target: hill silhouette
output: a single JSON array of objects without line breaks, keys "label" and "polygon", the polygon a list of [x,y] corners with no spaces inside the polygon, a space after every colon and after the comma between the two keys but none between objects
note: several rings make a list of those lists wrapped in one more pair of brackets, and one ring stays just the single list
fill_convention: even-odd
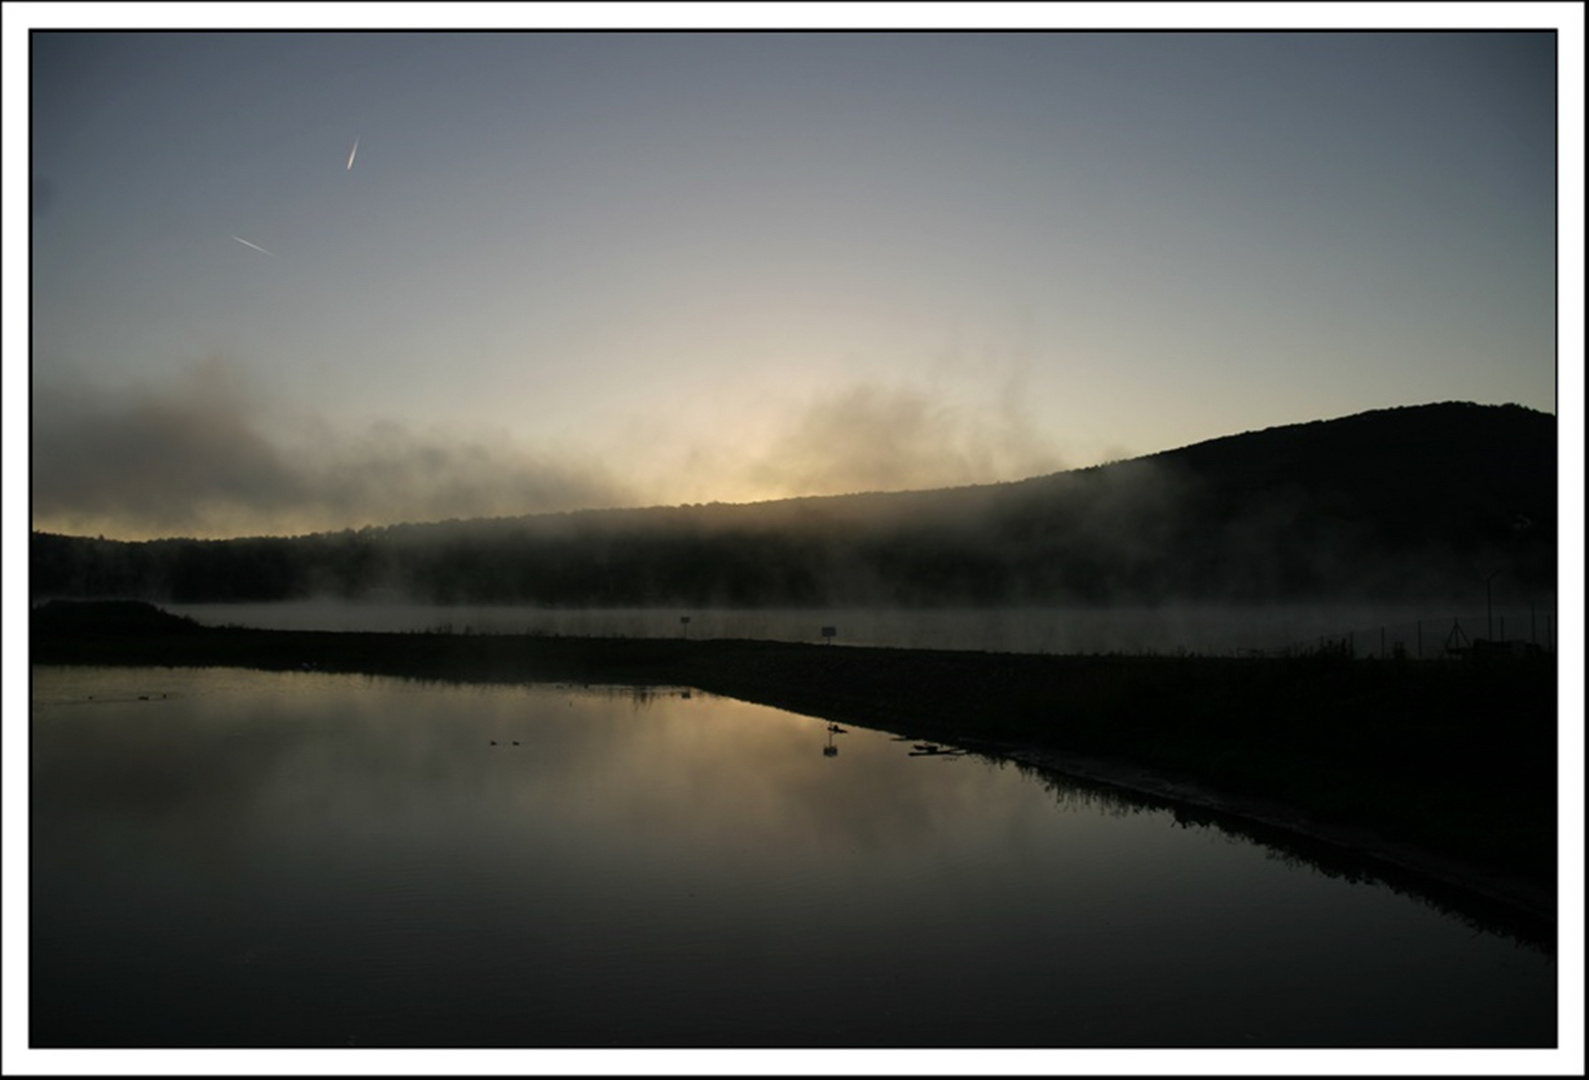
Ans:
[{"label": "hill silhouette", "polygon": [[298,537],[126,542],[35,533],[31,543],[34,598],[118,596],[178,602],[272,600],[328,595],[356,598],[383,589],[420,601],[611,606],[965,605],[1448,597],[1473,594],[1475,584],[1498,570],[1533,596],[1555,589],[1557,448],[1555,416],[1516,406],[1445,403],[1389,409],[1223,437],[1146,457],[1007,483],[924,491],[800,498],[750,504],[708,504],[383,526]]}]

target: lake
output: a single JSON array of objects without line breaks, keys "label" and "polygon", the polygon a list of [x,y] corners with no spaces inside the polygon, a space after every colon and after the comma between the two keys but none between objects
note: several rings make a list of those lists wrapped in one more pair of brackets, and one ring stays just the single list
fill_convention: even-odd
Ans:
[{"label": "lake", "polygon": [[32,1040],[41,1046],[1026,1047],[1517,1047],[1555,1044],[1557,964],[1552,953],[1472,926],[1378,884],[1338,876],[1175,814],[980,756],[924,755],[890,736],[679,688],[465,685],[326,673],[40,667],[32,669]]},{"label": "lake", "polygon": [[[232,625],[283,630],[403,632],[433,631],[642,638],[677,637],[758,639],[885,647],[1031,653],[1173,653],[1181,651],[1211,655],[1315,648],[1323,638],[1350,642],[1358,657],[1390,655],[1399,643],[1408,657],[1439,657],[1455,626],[1466,639],[1490,636],[1534,642],[1555,651],[1555,607],[1485,607],[1481,591],[1477,609],[1455,612],[1436,602],[1421,607],[1350,604],[1218,604],[1055,608],[919,609],[879,608],[804,609],[560,608],[508,605],[446,605],[388,601],[305,600],[262,603],[161,603],[166,609],[212,626]],[[835,629],[831,639],[821,635],[824,626]]]}]

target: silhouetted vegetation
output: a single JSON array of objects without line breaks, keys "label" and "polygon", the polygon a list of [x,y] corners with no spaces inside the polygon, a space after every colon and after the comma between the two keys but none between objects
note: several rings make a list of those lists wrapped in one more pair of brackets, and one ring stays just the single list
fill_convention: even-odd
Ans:
[{"label": "silhouetted vegetation", "polygon": [[1545,596],[1554,589],[1556,550],[1556,418],[1526,408],[1447,404],[1387,410],[1227,437],[1144,458],[1010,483],[933,491],[569,513],[515,518],[385,526],[290,538],[124,542],[35,533],[31,547],[34,597],[139,597],[176,602],[278,600],[316,596],[360,597],[380,588],[417,601],[598,606],[994,605],[1215,599],[1252,601],[1469,596],[1491,571],[1504,571],[1512,589]]}]

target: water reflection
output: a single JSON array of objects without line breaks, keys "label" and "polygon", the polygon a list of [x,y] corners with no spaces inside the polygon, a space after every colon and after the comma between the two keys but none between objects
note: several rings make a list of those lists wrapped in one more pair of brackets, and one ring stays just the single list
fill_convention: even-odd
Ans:
[{"label": "water reflection", "polygon": [[836,757],[839,751],[833,740],[835,735],[845,733],[845,729],[835,724],[829,723],[826,728],[827,738],[823,750],[824,757]]},{"label": "water reflection", "polygon": [[1363,883],[1385,888],[1466,925],[1476,933],[1499,935],[1520,946],[1550,957],[1556,948],[1555,920],[1529,914],[1511,906],[1433,881],[1429,877],[1372,859],[1340,846],[1251,820],[1122,789],[1014,761],[1008,764],[1050,793],[1058,805],[1069,808],[1080,805],[1104,814],[1124,815],[1156,810],[1169,814],[1175,828],[1211,830],[1236,843],[1256,845],[1264,857],[1289,867],[1354,884]]},{"label": "water reflection", "polygon": [[[946,747],[934,756],[876,733],[677,688],[440,685],[363,676],[227,671],[36,669],[33,720],[33,1035],[47,1045],[899,1045],[1517,1045],[1551,1041],[1554,994],[1550,959],[1469,929],[1378,887],[1321,877],[1211,828],[1175,828],[1173,815]],[[914,755],[951,757],[955,767],[926,766]]]},{"label": "water reflection", "polygon": [[945,746],[934,743],[927,743],[919,742],[913,744],[913,749],[909,752],[909,756],[914,757],[926,756],[945,759],[952,759],[964,756],[966,751],[959,748]]}]

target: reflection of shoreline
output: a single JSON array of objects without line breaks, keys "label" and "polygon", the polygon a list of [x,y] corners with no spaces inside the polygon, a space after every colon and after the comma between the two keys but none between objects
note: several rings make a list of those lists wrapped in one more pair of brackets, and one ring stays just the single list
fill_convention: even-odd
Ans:
[{"label": "reflection of shoreline", "polygon": [[[1104,783],[1323,844],[1358,861],[1517,912],[1525,921],[1554,926],[1554,888],[1543,879],[1554,861],[1555,664],[1547,658],[1480,664],[1400,664],[1325,656],[1292,660],[1143,657],[1029,656],[793,645],[767,642],[606,639],[450,634],[382,634],[203,629],[149,610],[156,618],[143,628],[34,617],[33,662],[244,667],[359,672],[460,681],[506,682],[572,680],[616,684],[686,686],[804,714],[963,747]],[[1438,821],[1440,841],[1415,839],[1430,805],[1456,817]],[[1327,812],[1342,789],[1356,793],[1345,814]],[[1472,832],[1474,806],[1482,808],[1484,836]],[[1521,836],[1534,844],[1526,852],[1506,847]]]},{"label": "reflection of shoreline", "polygon": [[1299,859],[1326,876],[1376,880],[1401,894],[1413,896],[1480,929],[1497,932],[1546,952],[1555,951],[1556,895],[1549,886],[1387,838],[1374,830],[1331,824],[1269,800],[1237,797],[1119,761],[1083,757],[1031,748],[1007,747],[987,753],[1013,760],[1019,767],[1040,773],[1053,788],[1073,784],[1104,791],[1122,791],[1132,800],[1173,810],[1178,820],[1190,824],[1207,825],[1260,844],[1288,859]]}]

